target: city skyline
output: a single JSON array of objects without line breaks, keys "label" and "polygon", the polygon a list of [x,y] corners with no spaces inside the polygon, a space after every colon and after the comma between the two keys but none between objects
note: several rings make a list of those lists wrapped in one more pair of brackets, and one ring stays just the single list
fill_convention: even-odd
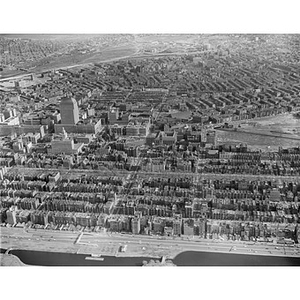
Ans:
[{"label": "city skyline", "polygon": [[273,265],[281,264],[275,257],[285,259],[283,264],[299,264],[298,232],[300,184],[299,180],[300,134],[299,36],[267,34],[146,34],[96,35],[0,35],[0,100],[0,157],[1,237],[4,251],[45,251],[85,255],[85,263],[107,264],[113,258],[140,257],[139,265],[172,265],[176,262],[185,265],[207,264],[200,257],[180,262],[177,258],[190,251],[218,254],[222,265],[222,254],[237,258],[230,263],[241,265],[252,265],[248,258],[258,256],[262,259],[257,265],[263,265],[273,257]]},{"label": "city skyline", "polygon": [[[11,216],[19,221],[30,218],[25,229],[22,223],[1,227],[1,248],[11,248],[10,254],[1,254],[1,265],[27,265],[31,268],[4,268],[0,279],[5,287],[4,298],[14,297],[16,285],[26,299],[29,285],[46,298],[58,291],[61,297],[86,298],[100,295],[127,298],[154,297],[145,289],[153,286],[160,297],[191,298],[199,295],[211,298],[264,297],[286,297],[296,295],[291,286],[296,286],[298,246],[290,244],[297,237],[296,222],[289,223],[295,215],[298,175],[298,139],[299,135],[297,73],[299,47],[290,41],[299,39],[298,5],[293,1],[285,3],[253,1],[240,3],[236,0],[207,2],[203,1],[170,2],[154,1],[143,4],[136,1],[86,2],[53,1],[44,6],[34,0],[1,3],[0,61],[6,64],[0,78],[0,115],[1,131],[0,144],[2,176],[5,163],[5,189],[1,184],[0,191],[9,190],[9,196],[4,196],[6,205],[15,207]],[[61,126],[60,101],[64,96],[76,99],[79,110],[79,121],[76,126]],[[204,54],[188,49],[196,35],[200,46],[208,45],[207,41],[214,36],[209,53]],[[3,56],[2,38],[11,38],[18,38]],[[132,267],[146,265],[189,266],[189,267],[146,268]],[[86,222],[94,222],[95,215],[100,225],[106,220],[107,226],[85,227]],[[194,216],[202,212],[208,214],[207,224]],[[51,294],[46,287],[46,281],[57,285]],[[126,215],[133,210],[142,212],[142,217]],[[228,218],[253,218],[257,221],[228,220]],[[163,227],[163,233],[157,237],[153,231]],[[98,210],[112,210],[111,214],[92,212]],[[146,224],[144,219],[148,213],[154,214]],[[254,38],[271,37],[267,43]],[[219,56],[215,57],[217,44],[221,44]],[[255,203],[244,198],[256,196]],[[111,227],[126,232],[110,232]],[[101,268],[101,266],[123,266],[118,268]],[[40,267],[52,264],[61,268]],[[15,280],[16,271],[23,279]],[[228,44],[226,55],[223,38]],[[47,230],[41,223],[48,220]],[[176,199],[176,207],[168,204]],[[132,285],[136,292],[127,292]],[[70,224],[59,223],[65,218]],[[110,201],[113,207],[102,205]],[[174,212],[175,218],[165,216]],[[120,198],[127,206],[119,205]],[[3,93],[9,100],[3,102]],[[278,223],[281,217],[286,223]]]}]

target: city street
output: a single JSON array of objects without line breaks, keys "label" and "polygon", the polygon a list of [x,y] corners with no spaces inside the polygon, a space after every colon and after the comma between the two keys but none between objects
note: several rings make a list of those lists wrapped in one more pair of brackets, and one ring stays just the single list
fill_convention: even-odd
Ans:
[{"label": "city street", "polygon": [[27,168],[18,166],[10,169],[13,170],[17,169],[19,174],[26,174],[27,172],[38,171],[44,172],[47,171],[51,172],[56,171],[61,172],[62,175],[73,174],[79,173],[80,174],[87,174],[93,176],[110,176],[112,175],[123,176],[131,174],[137,174],[141,177],[159,176],[162,177],[180,177],[187,176],[199,178],[199,180],[204,179],[229,179],[233,180],[235,179],[260,180],[264,181],[269,180],[282,180],[297,181],[300,179],[296,176],[282,176],[262,175],[240,174],[224,174],[202,173],[180,172],[171,172],[167,171],[163,172],[149,172],[139,171],[137,172],[114,169],[110,171],[106,168],[96,170],[84,169],[74,169],[70,170],[62,168]]}]

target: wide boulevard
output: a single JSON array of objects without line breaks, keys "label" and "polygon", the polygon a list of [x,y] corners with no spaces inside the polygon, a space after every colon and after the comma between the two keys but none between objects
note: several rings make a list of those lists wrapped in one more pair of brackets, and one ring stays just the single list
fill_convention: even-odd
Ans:
[{"label": "wide boulevard", "polygon": [[[75,232],[55,230],[33,229],[15,228],[1,227],[1,248],[8,249],[17,249],[60,252],[104,255],[162,257],[173,258],[180,253],[186,251],[201,251],[225,253],[246,254],[274,256],[279,256],[300,257],[300,249],[298,245],[295,246],[269,243],[222,240],[202,239],[198,237],[189,237],[185,236],[181,237],[170,237],[113,233],[103,231],[99,232]],[[127,246],[126,252],[120,252],[120,246]]]}]

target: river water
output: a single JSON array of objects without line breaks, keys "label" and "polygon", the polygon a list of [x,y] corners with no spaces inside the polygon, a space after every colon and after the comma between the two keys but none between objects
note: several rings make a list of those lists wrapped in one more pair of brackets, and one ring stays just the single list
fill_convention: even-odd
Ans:
[{"label": "river water", "polygon": [[[173,259],[173,263],[178,266],[300,266],[300,257],[290,257],[268,256],[257,255],[235,254],[215,253],[209,252],[187,251],[178,255]],[[157,260],[157,258],[145,257],[125,257],[103,256],[104,261],[92,260],[88,260],[84,259],[89,255],[65,253],[54,252],[32,251],[26,250],[13,250],[9,252],[18,257],[24,263],[29,265],[50,266],[142,266],[143,261]]]},{"label": "river water", "polygon": [[104,256],[100,256],[105,259],[103,261],[97,260],[86,260],[85,258],[91,255],[79,254],[66,253],[54,252],[34,251],[22,250],[13,250],[8,253],[15,255],[24,263],[29,265],[50,266],[142,266],[144,260],[148,262],[152,259],[157,261],[157,258],[145,257],[124,257]]},{"label": "river water", "polygon": [[236,254],[217,253],[207,252],[188,251],[178,254],[173,261],[175,265],[180,266],[300,266],[300,257],[291,257],[269,256],[258,255]]}]

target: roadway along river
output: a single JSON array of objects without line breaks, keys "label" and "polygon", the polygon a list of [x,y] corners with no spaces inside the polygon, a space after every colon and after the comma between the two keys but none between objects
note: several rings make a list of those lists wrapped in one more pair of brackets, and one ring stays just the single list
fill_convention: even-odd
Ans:
[{"label": "roadway along river", "polygon": [[[178,266],[300,266],[300,259],[298,258],[285,257],[249,255],[239,254],[230,254],[193,251],[189,251],[179,254],[173,261],[173,263]],[[13,250],[9,252],[18,257],[24,263],[29,265],[50,266],[142,266],[144,260],[148,262],[156,258],[146,257],[124,257],[102,256],[103,261],[95,260],[86,260],[87,255],[53,252],[30,251],[26,250]]]},{"label": "roadway along river", "polygon": [[[37,249],[42,258],[44,253],[56,252],[52,265],[59,264],[59,257],[57,253],[61,252],[67,255],[78,253],[86,256],[92,254],[99,254],[106,258],[105,265],[139,265],[143,260],[156,259],[164,255],[168,258],[173,260],[177,265],[227,265],[249,265],[300,265],[299,247],[290,247],[263,243],[205,240],[197,238],[193,239],[169,238],[164,238],[153,236],[112,234],[102,233],[76,233],[60,231],[34,230],[31,229],[27,232],[20,228],[1,228],[2,247],[9,249],[20,249],[18,253],[10,252],[17,255],[24,263],[42,265],[47,265],[50,263],[39,259],[35,261],[32,255]],[[120,245],[128,245],[128,249],[126,253],[122,253],[118,252]],[[100,261],[96,265],[103,265]],[[72,257],[71,262],[75,263]],[[228,256],[228,260],[223,258]],[[20,256],[20,253],[26,257]],[[81,261],[78,265],[82,265]]]}]

